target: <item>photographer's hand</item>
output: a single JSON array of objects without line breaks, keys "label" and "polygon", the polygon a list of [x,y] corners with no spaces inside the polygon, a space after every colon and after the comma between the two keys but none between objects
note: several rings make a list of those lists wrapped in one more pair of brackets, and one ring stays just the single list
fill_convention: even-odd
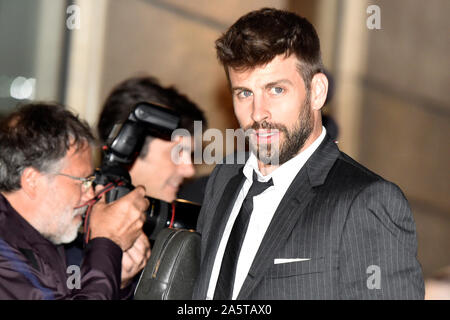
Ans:
[{"label": "photographer's hand", "polygon": [[[127,250],[134,244],[136,240],[142,233],[142,227],[145,220],[145,210],[149,207],[149,202],[145,197],[145,188],[141,186],[137,186],[134,190],[123,197],[111,203],[106,203],[104,197],[96,203],[93,207],[90,220],[90,230],[91,228],[90,238],[103,237],[108,238],[120,246],[123,251]],[[96,190],[102,189],[102,186],[97,186]]]},{"label": "photographer's hand", "polygon": [[150,244],[148,239],[146,235],[142,232],[131,248],[124,252],[122,260],[121,283],[121,289],[125,288],[125,287],[131,283],[131,281],[136,274],[144,268],[149,258],[151,253]]}]

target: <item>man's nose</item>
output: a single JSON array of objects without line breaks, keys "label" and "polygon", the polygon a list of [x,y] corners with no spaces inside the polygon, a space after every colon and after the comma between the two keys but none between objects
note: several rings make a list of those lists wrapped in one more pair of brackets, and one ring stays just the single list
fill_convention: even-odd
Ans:
[{"label": "man's nose", "polygon": [[192,162],[188,161],[190,162],[180,164],[179,167],[179,171],[181,175],[185,178],[187,178],[191,177],[195,174],[195,170],[193,165]]},{"label": "man's nose", "polygon": [[253,121],[257,123],[261,122],[270,118],[270,113],[268,109],[268,105],[263,96],[259,96],[255,95],[253,101],[252,110],[252,114],[251,116]]}]

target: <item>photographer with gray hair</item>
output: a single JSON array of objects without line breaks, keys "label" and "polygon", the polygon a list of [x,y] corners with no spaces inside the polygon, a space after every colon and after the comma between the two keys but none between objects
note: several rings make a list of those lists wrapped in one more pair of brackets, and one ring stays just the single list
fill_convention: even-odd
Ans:
[{"label": "photographer with gray hair", "polygon": [[143,236],[142,226],[145,219],[144,212],[149,205],[145,197],[145,188],[137,186],[135,190],[119,200],[108,204],[102,199],[94,205],[90,214],[90,239],[85,249],[84,259],[80,271],[80,286],[71,286],[62,244],[74,241],[82,221],[82,216],[86,210],[86,203],[94,197],[92,149],[94,139],[87,124],[59,105],[41,103],[24,106],[1,121],[0,126],[0,299],[118,299],[121,295],[121,267],[122,253],[131,251],[133,256],[146,262],[150,251],[137,240]]}]

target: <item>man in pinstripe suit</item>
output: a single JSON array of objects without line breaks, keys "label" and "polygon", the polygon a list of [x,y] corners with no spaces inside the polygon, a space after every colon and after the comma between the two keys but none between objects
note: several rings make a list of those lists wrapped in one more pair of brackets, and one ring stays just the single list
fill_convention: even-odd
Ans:
[{"label": "man in pinstripe suit", "polygon": [[[365,168],[340,151],[326,133],[321,121],[321,109],[326,99],[328,84],[321,61],[319,40],[313,26],[306,20],[292,13],[271,9],[262,9],[243,16],[216,42],[218,56],[225,69],[231,88],[235,113],[242,128],[253,130],[249,140],[251,152],[244,164],[218,164],[209,179],[197,229],[202,235],[202,253],[200,274],[194,289],[193,299],[423,299],[424,291],[421,267],[417,259],[417,245],[414,221],[406,199],[398,187]],[[251,193],[260,185],[265,185],[257,192]]]}]

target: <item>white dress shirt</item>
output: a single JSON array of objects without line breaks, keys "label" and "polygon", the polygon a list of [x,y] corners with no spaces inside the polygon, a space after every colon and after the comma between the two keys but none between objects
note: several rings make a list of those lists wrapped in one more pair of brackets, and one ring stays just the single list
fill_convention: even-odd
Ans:
[{"label": "white dress shirt", "polygon": [[253,198],[254,204],[247,231],[243,242],[238,260],[232,298],[235,301],[245,280],[267,229],[278,206],[287,190],[295,177],[302,167],[324,139],[326,131],[323,126],[321,135],[306,149],[279,167],[267,176],[263,176],[259,170],[256,156],[252,153],[244,166],[243,171],[246,179],[237,197],[220,242],[214,263],[207,293],[207,299],[211,300],[213,297],[219,274],[225,249],[235,220],[253,181],[253,171],[256,172],[259,181],[266,182],[273,178],[273,185],[260,194]]}]

